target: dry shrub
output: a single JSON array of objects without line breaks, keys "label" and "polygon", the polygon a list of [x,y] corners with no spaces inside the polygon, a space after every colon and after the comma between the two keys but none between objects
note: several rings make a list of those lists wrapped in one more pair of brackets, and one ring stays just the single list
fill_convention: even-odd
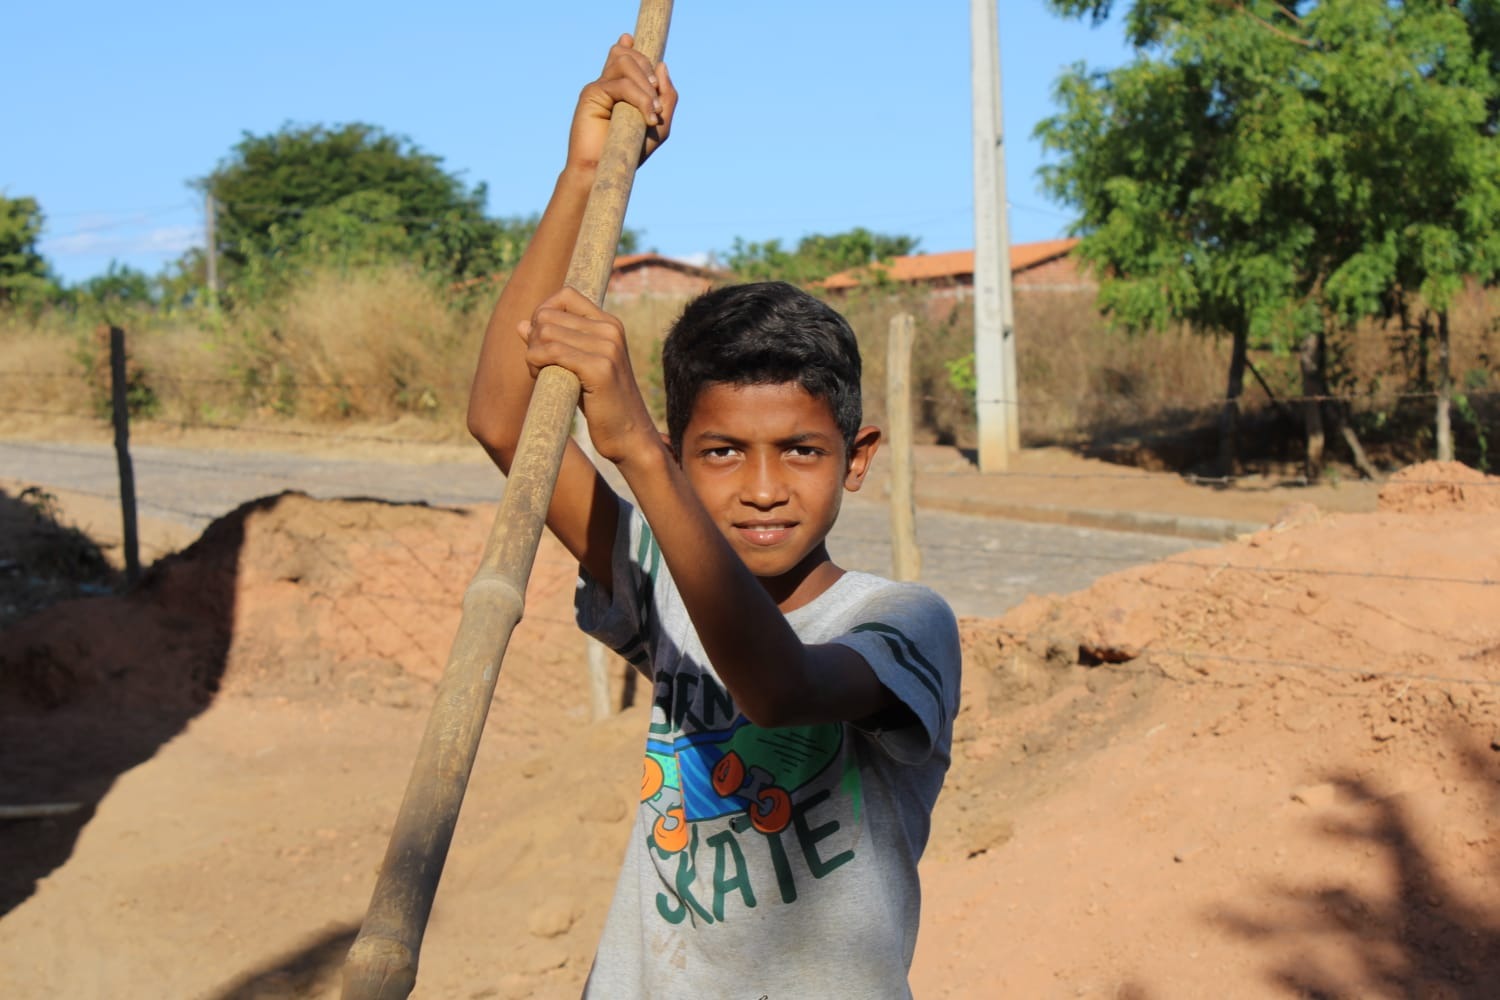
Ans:
[{"label": "dry shrub", "polygon": [[829,303],[843,314],[855,331],[862,354],[864,421],[879,426],[887,421],[886,403],[889,335],[893,320],[904,313],[912,316],[916,325],[910,365],[911,389],[920,431],[930,440],[965,443],[964,434],[973,421],[973,403],[966,393],[955,385],[948,365],[973,351],[972,316],[949,308],[945,301],[935,301],[923,290],[902,286],[870,285],[828,298]]},{"label": "dry shrub", "polygon": [[485,318],[450,305],[444,291],[415,270],[397,265],[347,271],[318,270],[301,280],[285,298],[259,312],[233,320],[225,335],[224,368],[239,381],[245,401],[257,408],[312,419],[393,419],[402,415],[450,416],[463,413]]},{"label": "dry shrub", "polygon": [[1077,443],[1085,437],[1140,432],[1214,414],[1224,393],[1230,346],[1227,338],[1200,334],[1185,328],[1129,334],[1099,315],[1092,291],[1050,291],[1018,290],[1015,307],[1023,437],[1028,443]]},{"label": "dry shrub", "polygon": [[127,355],[132,365],[139,366],[157,401],[157,415],[178,424],[217,420],[238,413],[239,386],[232,372],[227,370],[223,339],[214,324],[186,316],[127,332]]},{"label": "dry shrub", "polygon": [[[1185,413],[1211,415],[1222,392],[1228,357],[1228,342],[1183,331],[1127,335],[1098,314],[1092,291],[1055,291],[1021,288],[1016,291],[1015,320],[1022,440],[1026,445],[1080,443],[1087,435],[1116,433],[1180,421]],[[879,424],[885,417],[886,346],[891,319],[902,311],[912,314],[917,323],[911,373],[922,433],[932,440],[969,447],[975,443],[975,404],[971,384],[974,337],[972,297],[961,295],[871,286],[832,301],[850,321],[859,338],[864,359],[866,419]]]},{"label": "dry shrub", "polygon": [[31,411],[37,415],[49,413],[83,413],[87,411],[87,401],[79,391],[76,340],[64,317],[53,313],[31,316],[19,311],[0,311],[0,388],[0,410]]},{"label": "dry shrub", "polygon": [[619,318],[624,325],[633,370],[639,387],[653,417],[661,427],[665,427],[665,402],[661,363],[661,345],[670,329],[692,296],[638,296],[618,301],[605,301],[605,308]]}]

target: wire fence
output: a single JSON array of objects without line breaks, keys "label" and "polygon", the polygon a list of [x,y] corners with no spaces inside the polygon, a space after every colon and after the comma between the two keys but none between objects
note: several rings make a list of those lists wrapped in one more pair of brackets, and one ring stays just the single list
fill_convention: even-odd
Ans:
[{"label": "wire fence", "polygon": [[[345,444],[370,443],[410,446],[436,443],[419,437],[391,435],[372,430],[342,430],[293,425],[288,420],[273,418],[234,420],[210,418],[176,419],[161,416],[136,414],[130,417],[133,425],[178,431],[203,430],[236,434],[278,437]],[[62,418],[95,417],[86,405],[84,391],[95,388],[88,378],[76,371],[28,371],[0,368],[0,384],[42,381],[76,386],[80,391],[73,406],[48,408],[24,403],[0,402],[0,414]],[[339,393],[354,390],[391,391],[391,382],[368,382],[355,379],[295,379],[282,379],[262,389],[292,389]],[[1139,481],[1141,471],[1111,471],[1063,472],[1016,469],[998,474],[1014,479]],[[161,385],[187,385],[223,391],[218,398],[229,399],[246,389],[243,380],[178,375],[155,368],[151,379]],[[1283,404],[1367,401],[1368,397],[1354,394],[1321,394],[1277,398]],[[1182,477],[1191,484],[1232,486],[1246,478],[1241,476],[1186,473]],[[1485,489],[1500,486],[1500,477],[1477,481],[1430,481],[1430,485]],[[1227,401],[1222,395],[1180,400],[1183,407],[1205,409],[1221,406]],[[1392,399],[1436,399],[1438,394],[1431,390],[1385,394]],[[1468,399],[1500,399],[1500,389],[1467,392]],[[1283,478],[1290,485],[1307,485],[1308,479],[1297,474]],[[997,399],[975,401],[1020,406],[1019,400]],[[938,402],[937,396],[919,395],[914,398],[922,402]],[[101,428],[108,426],[101,417]]]},{"label": "wire fence", "polygon": [[[1465,576],[1364,571],[1303,565],[1242,565],[1224,560],[1191,563],[1203,572],[1252,574],[1274,578],[1291,577],[1312,577],[1365,579],[1416,584],[1445,584],[1484,587],[1500,587],[1500,573]],[[1085,551],[1053,551],[1031,547],[984,545],[926,542],[922,548],[936,552],[972,555],[979,550],[987,557],[1009,557],[1090,562],[1124,567],[1138,564],[1139,558]],[[252,468],[246,465],[216,462],[198,455],[191,458],[168,458],[152,455],[148,467],[209,474],[228,480],[264,482],[270,490],[288,489],[288,475]],[[86,453],[66,444],[12,441],[3,443],[6,448],[60,459],[92,461],[107,467],[111,458],[106,452]],[[430,502],[465,505],[497,503],[497,492],[465,491],[451,486],[419,498],[406,499],[403,493],[393,502]],[[349,490],[347,478],[298,470],[296,477],[297,487],[315,486],[333,492]],[[205,523],[219,515],[175,506],[153,498],[145,501],[147,505]],[[118,500],[118,493],[71,486],[67,490],[103,499]],[[1477,485],[1471,481],[1457,482],[1423,480],[1422,485]],[[1026,475],[1022,473],[1003,473],[999,476]],[[360,437],[353,440],[366,441],[375,439]]]},{"label": "wire fence", "polygon": [[[1229,664],[1239,668],[1314,673],[1362,680],[1390,680],[1446,686],[1500,687],[1500,682],[1484,677],[1409,670],[1372,670],[1340,664],[1271,657],[1254,657],[1203,649],[1151,647],[1148,656],[1127,664],[1104,664],[1112,669],[1151,670],[1178,683],[1241,683],[1203,670],[1176,671],[1161,666],[1164,662]],[[405,571],[392,574],[397,590],[367,588],[363,581],[354,579],[347,590],[347,599],[362,603],[438,668],[442,666],[429,647],[407,628],[406,622],[457,605],[452,577],[443,574],[396,533],[375,528],[383,545],[400,552]],[[1307,564],[1270,566],[1235,562],[1232,549],[1209,554],[1189,554],[1174,558],[1174,567],[1207,580],[1222,574],[1243,574],[1274,580],[1372,581],[1393,586],[1479,588],[1483,593],[1500,586],[1500,575],[1484,571],[1472,574],[1386,572]],[[276,435],[340,443],[423,444],[410,438],[373,433],[284,426],[274,422],[184,421],[132,418],[131,423],[179,429],[203,429],[231,434]],[[146,465],[199,477],[217,477],[237,483],[264,483],[269,491],[281,491],[288,483],[285,475],[195,453],[171,457],[152,454]],[[1085,551],[1062,551],[990,544],[982,547],[984,558],[1059,560],[1123,569],[1138,562],[1138,558]],[[108,451],[85,452],[76,447],[51,442],[15,441],[5,446],[54,460],[109,463]],[[170,496],[150,495],[143,499],[145,509],[196,524],[207,524],[224,511],[185,504]],[[336,574],[344,572],[334,538],[347,529],[325,515],[325,532],[308,540],[307,551]],[[1141,473],[1123,472],[1060,473],[1020,471],[1000,474],[1012,478],[1138,480]],[[487,504],[497,500],[497,492],[450,488],[430,494],[442,503]],[[108,501],[123,501],[120,491],[101,487],[108,470],[94,472],[87,485],[69,484],[67,491]],[[84,386],[85,380],[76,373],[55,371],[29,372],[0,369],[0,380],[50,379]],[[975,546],[928,541],[921,546],[933,560],[974,558]],[[298,484],[336,493],[347,490],[347,481],[336,474],[304,473],[298,473]],[[0,403],[0,413],[75,419],[79,411]],[[1422,486],[1494,487],[1500,480],[1423,482]],[[334,600],[332,611],[351,629],[360,630],[347,605]],[[567,619],[530,610],[526,619],[558,625],[571,624]],[[318,388],[346,388],[349,382],[302,380],[301,385]],[[452,599],[436,598],[412,582],[419,577]],[[226,388],[235,384],[229,380],[194,378],[195,383]],[[1193,480],[1208,485],[1230,485],[1235,477]],[[1260,607],[1274,610],[1267,597]],[[1307,400],[1348,398],[1317,396]]]},{"label": "wire fence", "polygon": [[[1375,399],[1383,401],[1416,400],[1437,400],[1442,394],[1436,390],[1381,391],[1377,393],[1331,393],[1282,395],[1275,397],[1276,401],[1289,405],[1330,402],[1365,403]],[[372,382],[355,379],[314,379],[281,377],[272,385],[258,387],[320,390],[334,392],[358,389],[385,391],[394,388],[391,381]],[[152,378],[165,384],[202,386],[242,391],[247,387],[243,380],[200,376],[182,375],[153,368]],[[81,383],[88,381],[79,372],[61,371],[0,369],[0,380],[27,381],[48,380]],[[1189,408],[1213,409],[1231,402],[1244,403],[1258,399],[1260,395],[1254,393],[1233,398],[1220,394],[1201,396],[1179,396],[1172,401],[1176,405]],[[1478,389],[1458,393],[1471,400],[1500,399],[1500,390]],[[1028,400],[1006,397],[974,398],[973,403],[1020,406]],[[940,397],[924,395],[915,398],[928,402],[938,402]]]}]

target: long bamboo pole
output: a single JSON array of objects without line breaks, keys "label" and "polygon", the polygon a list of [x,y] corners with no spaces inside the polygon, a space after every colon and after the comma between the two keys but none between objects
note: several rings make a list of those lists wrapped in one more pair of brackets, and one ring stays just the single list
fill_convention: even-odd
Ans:
[{"label": "long bamboo pole", "polygon": [[[575,375],[552,366],[539,374],[500,506],[477,571],[463,595],[462,616],[364,922],[344,964],[343,1000],[404,1000],[413,989],[421,943],[508,642],[524,608],[524,595],[581,389]],[[644,118],[632,105],[616,104],[565,283],[602,304],[646,130]],[[641,0],[635,35],[635,48],[657,63],[664,49],[673,0]]]}]

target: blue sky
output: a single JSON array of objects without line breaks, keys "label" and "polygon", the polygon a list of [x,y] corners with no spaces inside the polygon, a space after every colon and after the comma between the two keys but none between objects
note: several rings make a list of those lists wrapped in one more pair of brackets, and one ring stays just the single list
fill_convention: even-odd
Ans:
[{"label": "blue sky", "polygon": [[[72,282],[103,271],[112,258],[152,272],[203,237],[202,201],[187,182],[212,170],[245,132],[268,133],[285,124],[367,122],[408,137],[469,183],[486,182],[493,215],[529,214],[542,208],[563,158],[567,123],[578,89],[596,74],[608,45],[634,22],[636,4],[627,0],[575,0],[567,4],[496,2],[266,2],[228,5],[162,1],[134,4],[88,2],[13,5],[6,15],[11,96],[0,116],[0,192],[38,198],[48,219],[42,249],[57,272]],[[643,245],[677,257],[729,249],[735,237],[785,240],[858,226],[918,236],[926,252],[973,246],[968,3],[677,0],[666,58],[683,97],[671,141],[639,175],[626,224],[644,232]],[[1052,111],[1052,84],[1070,63],[1109,67],[1129,58],[1118,29],[1057,20],[1036,0],[1002,0],[999,13],[1012,239],[1019,242],[1063,236],[1072,217],[1040,192],[1035,173],[1043,155],[1030,133]]]}]

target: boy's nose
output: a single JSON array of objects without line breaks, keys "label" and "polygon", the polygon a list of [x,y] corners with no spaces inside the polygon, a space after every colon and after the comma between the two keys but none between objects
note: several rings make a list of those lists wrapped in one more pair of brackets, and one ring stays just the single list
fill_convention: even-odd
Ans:
[{"label": "boy's nose", "polygon": [[779,475],[776,461],[769,457],[760,457],[746,462],[745,475],[741,484],[741,496],[744,503],[762,509],[778,506],[788,500],[788,490],[783,477]]}]

